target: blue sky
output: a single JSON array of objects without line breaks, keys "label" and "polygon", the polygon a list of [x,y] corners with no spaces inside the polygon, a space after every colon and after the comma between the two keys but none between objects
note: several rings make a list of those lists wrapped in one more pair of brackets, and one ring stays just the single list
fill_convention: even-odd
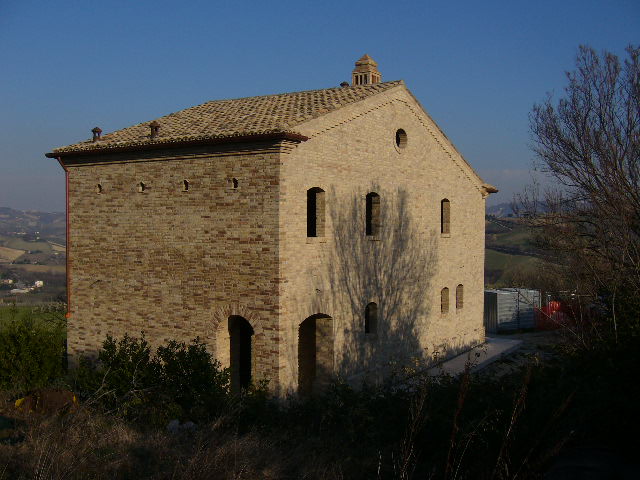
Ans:
[{"label": "blue sky", "polygon": [[0,206],[51,211],[64,211],[64,176],[57,162],[43,157],[52,148],[89,138],[91,128],[97,125],[108,132],[210,100],[332,87],[349,78],[355,60],[367,52],[377,61],[384,80],[402,79],[483,178],[502,189],[489,203],[508,201],[529,179],[533,156],[529,149],[528,112],[550,92],[561,93],[565,83],[564,72],[573,68],[577,46],[583,43],[624,56],[624,46],[640,43],[640,2],[636,0],[582,1],[360,1],[185,1],[141,0],[91,2],[67,1],[0,0]]}]

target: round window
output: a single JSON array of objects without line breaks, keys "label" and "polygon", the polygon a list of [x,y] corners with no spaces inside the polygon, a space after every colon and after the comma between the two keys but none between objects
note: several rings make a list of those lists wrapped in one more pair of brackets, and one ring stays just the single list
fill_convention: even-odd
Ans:
[{"label": "round window", "polygon": [[406,147],[407,143],[407,136],[406,132],[402,129],[398,129],[396,132],[395,137],[395,141],[396,147],[402,149]]}]

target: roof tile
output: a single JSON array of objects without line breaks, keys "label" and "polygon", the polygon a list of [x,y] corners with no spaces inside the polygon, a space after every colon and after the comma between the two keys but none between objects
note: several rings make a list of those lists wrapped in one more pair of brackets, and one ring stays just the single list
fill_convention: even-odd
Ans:
[{"label": "roof tile", "polygon": [[54,149],[53,153],[62,154],[68,152],[117,149],[138,145],[171,143],[184,141],[201,140],[281,132],[293,132],[292,128],[301,123],[402,84],[402,80],[367,85],[333,88],[236,99],[212,101],[161,117],[155,120],[160,126],[158,134],[151,139],[150,127],[151,121],[142,123],[104,135],[97,141],[90,140]]}]

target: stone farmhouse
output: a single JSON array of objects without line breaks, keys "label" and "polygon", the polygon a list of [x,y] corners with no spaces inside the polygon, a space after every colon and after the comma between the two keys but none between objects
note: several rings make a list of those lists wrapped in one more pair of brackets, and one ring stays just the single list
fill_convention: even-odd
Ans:
[{"label": "stone farmhouse", "polygon": [[237,390],[256,380],[266,379],[275,395],[312,392],[336,376],[352,383],[381,381],[394,367],[465,349],[484,341],[483,314],[484,222],[485,198],[497,189],[483,182],[401,81],[382,82],[376,63],[367,54],[357,61],[351,81],[334,88],[209,102],[107,134],[95,127],[92,139],[54,150],[46,156],[57,159],[66,172],[67,189],[68,307],[68,350],[71,358],[96,352],[107,335],[144,334],[154,345],[170,338],[187,342],[198,336],[222,364],[231,368],[233,388]]}]

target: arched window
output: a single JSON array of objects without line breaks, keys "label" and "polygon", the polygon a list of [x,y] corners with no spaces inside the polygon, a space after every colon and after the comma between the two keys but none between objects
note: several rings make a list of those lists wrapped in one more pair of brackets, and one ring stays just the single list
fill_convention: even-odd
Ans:
[{"label": "arched window", "polygon": [[448,199],[443,199],[441,202],[441,234],[450,234],[450,203]]},{"label": "arched window", "polygon": [[147,188],[145,183],[141,182],[139,182],[137,186],[137,190],[139,193],[143,193],[146,189]]},{"label": "arched window", "polygon": [[182,183],[182,191],[186,191],[185,192],[189,190],[189,185],[190,187],[189,181],[185,179]]},{"label": "arched window", "polygon": [[378,313],[378,309],[377,304],[372,302],[367,305],[365,309],[365,334],[377,334]]},{"label": "arched window", "polygon": [[449,309],[449,289],[446,287],[441,290],[441,313],[444,314],[448,313]]},{"label": "arched window", "polygon": [[95,192],[98,194],[101,194],[103,192],[103,188],[101,184],[97,184],[95,188]]},{"label": "arched window", "polygon": [[307,237],[323,237],[325,233],[325,192],[321,188],[315,187],[307,190]]},{"label": "arched window", "polygon": [[406,132],[402,129],[398,129],[396,132],[395,139],[396,146],[401,149],[405,148],[407,144],[407,136]]},{"label": "arched window", "polygon": [[463,299],[464,293],[464,288],[462,284],[459,284],[456,288],[456,309],[462,309],[463,307],[464,297]]},{"label": "arched window", "polygon": [[366,195],[366,236],[378,236],[380,231],[380,197],[376,192],[371,192]]}]

